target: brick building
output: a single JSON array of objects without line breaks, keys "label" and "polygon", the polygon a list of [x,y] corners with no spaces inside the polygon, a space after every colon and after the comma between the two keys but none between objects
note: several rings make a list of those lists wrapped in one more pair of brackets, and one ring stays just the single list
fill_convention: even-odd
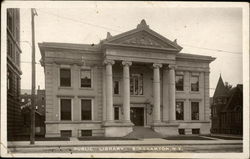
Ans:
[{"label": "brick building", "polygon": [[21,78],[20,77],[22,73],[20,69],[20,56],[21,52],[20,45],[20,10],[15,8],[11,8],[7,9],[7,63],[7,131],[7,135],[8,139],[11,138],[20,133],[21,122],[20,97],[20,82]]},{"label": "brick building", "polygon": [[45,78],[46,104],[46,136],[86,136],[90,135],[95,136],[125,136],[133,131],[133,126],[151,127],[154,131],[163,135],[190,134],[209,134],[211,126],[210,119],[209,88],[209,65],[215,58],[208,56],[204,56],[184,53],[180,53],[182,47],[178,45],[176,41],[171,41],[150,29],[143,19],[139,25],[134,29],[118,35],[114,36],[107,32],[107,38],[103,40],[97,45],[60,43],[39,43],[40,52],[42,56],[41,63],[44,68]]}]

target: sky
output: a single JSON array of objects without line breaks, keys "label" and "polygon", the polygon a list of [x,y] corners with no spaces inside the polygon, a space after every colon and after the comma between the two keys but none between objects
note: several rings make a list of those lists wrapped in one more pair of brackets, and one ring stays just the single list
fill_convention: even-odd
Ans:
[{"label": "sky", "polygon": [[[223,80],[234,86],[238,84],[242,84],[243,79],[242,68],[242,12],[241,8],[220,8],[212,7],[208,8],[186,7],[170,7],[164,3],[163,4],[148,2],[140,2],[127,4],[123,3],[118,3],[115,5],[107,5],[108,3],[87,2],[88,5],[69,7],[43,8],[35,7],[38,14],[35,18],[36,63],[36,89],[39,85],[42,90],[45,84],[44,79],[44,71],[39,62],[41,58],[37,43],[44,42],[55,42],[87,44],[97,43],[101,40],[106,38],[107,31],[112,35],[116,35],[135,28],[139,24],[142,19],[145,19],[150,28],[167,38],[171,40],[177,39],[177,43],[184,48],[180,53],[185,53],[212,56],[217,59],[210,64],[210,96],[213,96],[214,90],[221,73]],[[21,46],[22,50],[21,59],[21,69],[23,73],[21,81],[21,89],[31,89],[31,22],[30,9],[26,8],[22,8],[20,13],[21,21]]]}]

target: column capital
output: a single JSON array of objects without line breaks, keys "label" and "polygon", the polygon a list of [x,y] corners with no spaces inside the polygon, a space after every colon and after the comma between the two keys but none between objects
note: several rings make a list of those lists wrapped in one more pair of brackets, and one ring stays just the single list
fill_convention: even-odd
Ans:
[{"label": "column capital", "polygon": [[176,69],[178,67],[176,65],[170,64],[168,66],[169,69]]},{"label": "column capital", "polygon": [[122,65],[127,66],[131,66],[132,64],[132,62],[130,61],[122,61]]},{"label": "column capital", "polygon": [[107,65],[111,65],[115,64],[115,61],[114,60],[106,59],[105,59],[103,63]]},{"label": "column capital", "polygon": [[158,63],[154,63],[153,66],[155,68],[161,68],[162,66],[162,64]]}]

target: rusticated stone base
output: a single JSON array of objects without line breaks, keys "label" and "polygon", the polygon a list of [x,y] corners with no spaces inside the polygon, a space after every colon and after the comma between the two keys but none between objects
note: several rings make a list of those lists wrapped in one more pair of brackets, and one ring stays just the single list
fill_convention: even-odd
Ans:
[{"label": "rusticated stone base", "polygon": [[154,131],[164,136],[178,135],[179,134],[178,132],[178,128],[179,124],[173,123],[164,123],[161,122],[157,123],[153,123],[151,126]]},{"label": "rusticated stone base", "polygon": [[134,124],[130,122],[125,122],[127,123],[121,122],[107,122],[103,124],[104,128],[104,135],[107,137],[122,137],[127,135],[133,131],[133,128]]}]

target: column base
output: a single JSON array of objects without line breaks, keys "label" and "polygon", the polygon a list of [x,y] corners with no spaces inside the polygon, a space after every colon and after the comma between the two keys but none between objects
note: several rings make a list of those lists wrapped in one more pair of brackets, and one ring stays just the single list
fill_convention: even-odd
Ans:
[{"label": "column base", "polygon": [[154,122],[153,124],[152,122],[151,128],[156,132],[164,136],[178,135],[179,134],[178,132],[178,128],[179,124],[175,123],[170,123],[158,122]]},{"label": "column base", "polygon": [[127,135],[133,131],[133,126],[135,125],[131,122],[115,122],[111,121],[113,122],[105,122],[103,126],[104,128],[104,135],[107,137],[123,137]]}]

